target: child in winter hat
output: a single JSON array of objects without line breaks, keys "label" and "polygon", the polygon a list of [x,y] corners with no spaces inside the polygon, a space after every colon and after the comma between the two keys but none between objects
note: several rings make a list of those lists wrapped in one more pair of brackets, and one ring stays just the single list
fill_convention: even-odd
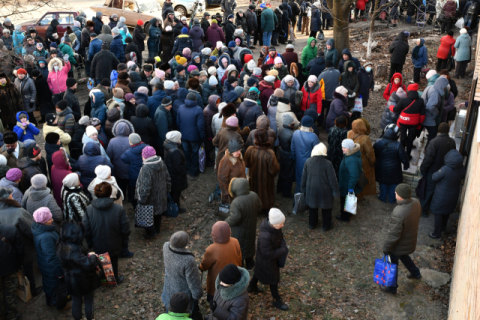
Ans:
[{"label": "child in winter hat", "polygon": [[279,208],[271,208],[268,215],[270,225],[274,226],[283,225],[286,219],[284,215]]}]

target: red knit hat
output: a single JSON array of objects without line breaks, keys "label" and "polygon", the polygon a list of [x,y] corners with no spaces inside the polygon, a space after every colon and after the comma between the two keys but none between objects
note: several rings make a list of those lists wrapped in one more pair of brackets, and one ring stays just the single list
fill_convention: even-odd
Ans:
[{"label": "red knit hat", "polygon": [[17,74],[22,74],[26,75],[27,73],[27,71],[25,69],[21,68],[17,70]]},{"label": "red knit hat", "polygon": [[246,54],[244,57],[244,62],[247,63],[254,58],[253,57],[251,54]]},{"label": "red knit hat", "polygon": [[411,84],[410,84],[407,89],[407,91],[418,91],[419,87],[419,85],[415,83]]},{"label": "red knit hat", "polygon": [[142,26],[144,25],[144,23],[140,18],[137,22],[137,25]]}]

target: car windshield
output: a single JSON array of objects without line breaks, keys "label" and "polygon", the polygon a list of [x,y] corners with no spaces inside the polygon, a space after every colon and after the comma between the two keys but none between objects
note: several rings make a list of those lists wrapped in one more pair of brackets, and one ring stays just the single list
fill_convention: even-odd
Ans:
[{"label": "car windshield", "polygon": [[160,6],[157,1],[151,0],[140,0],[142,1],[137,1],[137,4],[139,8],[139,12],[143,13],[144,12],[152,12],[159,11],[161,10]]}]

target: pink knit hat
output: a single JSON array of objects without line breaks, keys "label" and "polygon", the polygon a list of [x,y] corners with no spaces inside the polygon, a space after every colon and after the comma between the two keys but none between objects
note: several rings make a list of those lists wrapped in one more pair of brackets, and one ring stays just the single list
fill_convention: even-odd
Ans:
[{"label": "pink knit hat", "polygon": [[182,52],[183,54],[184,55],[191,56],[191,49],[187,47],[185,48],[184,48]]},{"label": "pink knit hat", "polygon": [[194,65],[190,65],[191,66],[188,66],[187,70],[190,74],[193,70],[199,69]]},{"label": "pink knit hat", "polygon": [[142,157],[145,159],[147,159],[156,155],[156,152],[154,148],[150,146],[146,146],[142,151]]},{"label": "pink knit hat", "polygon": [[160,79],[164,77],[165,76],[165,72],[164,71],[159,69],[155,69],[155,76]]},{"label": "pink knit hat", "polygon": [[274,62],[275,64],[280,63],[284,64],[283,63],[283,62],[281,58],[280,57],[276,57],[274,60]]},{"label": "pink knit hat", "polygon": [[45,207],[42,207],[38,209],[33,213],[33,217],[35,221],[36,222],[40,224],[44,224],[53,218],[49,208]]},{"label": "pink knit hat", "polygon": [[228,126],[233,127],[238,127],[238,118],[234,116],[230,116],[232,117],[227,118],[226,123]]},{"label": "pink knit hat", "polygon": [[20,169],[16,168],[12,168],[8,170],[6,174],[6,179],[10,181],[16,181],[22,178],[22,172]]},{"label": "pink knit hat", "polygon": [[143,94],[148,95],[149,92],[147,87],[143,86],[142,86],[138,88],[137,91],[138,92],[142,93]]}]

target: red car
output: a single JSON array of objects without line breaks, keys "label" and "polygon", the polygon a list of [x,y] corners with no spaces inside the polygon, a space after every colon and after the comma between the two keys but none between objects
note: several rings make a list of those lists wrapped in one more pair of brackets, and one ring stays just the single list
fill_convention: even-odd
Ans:
[{"label": "red car", "polygon": [[45,39],[46,37],[46,31],[50,24],[53,19],[57,19],[59,23],[57,27],[57,32],[60,38],[64,36],[67,26],[73,27],[74,20],[78,13],[74,11],[59,11],[57,12],[48,12],[43,15],[40,19],[28,21],[21,24],[22,28],[21,27],[22,31],[26,32],[32,27],[36,29],[38,35]]}]

